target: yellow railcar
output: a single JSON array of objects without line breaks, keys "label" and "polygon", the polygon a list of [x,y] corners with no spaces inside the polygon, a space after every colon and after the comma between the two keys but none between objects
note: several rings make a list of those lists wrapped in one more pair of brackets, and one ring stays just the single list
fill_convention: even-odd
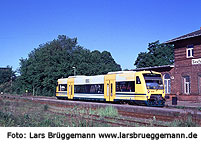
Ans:
[{"label": "yellow railcar", "polygon": [[137,72],[133,71],[119,71],[117,72],[110,72],[106,75],[86,76],[71,76],[67,78],[58,79],[58,84],[56,88],[56,94],[57,98],[62,98],[80,100],[92,100],[112,102],[122,101],[123,102],[132,102],[136,103],[145,104],[149,106],[164,106],[165,102],[165,91],[163,82],[161,74],[157,72],[151,71],[141,71]]}]

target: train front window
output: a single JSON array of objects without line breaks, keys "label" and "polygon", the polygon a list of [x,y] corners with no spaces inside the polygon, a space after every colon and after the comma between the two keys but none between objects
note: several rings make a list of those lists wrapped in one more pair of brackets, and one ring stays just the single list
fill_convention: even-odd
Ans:
[{"label": "train front window", "polygon": [[163,89],[163,84],[162,79],[160,74],[143,74],[147,88],[148,89]]}]

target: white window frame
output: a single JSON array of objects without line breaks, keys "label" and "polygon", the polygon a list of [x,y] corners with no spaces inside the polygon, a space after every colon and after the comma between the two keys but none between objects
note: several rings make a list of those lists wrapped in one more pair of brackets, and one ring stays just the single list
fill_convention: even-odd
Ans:
[{"label": "white window frame", "polygon": [[[187,76],[183,77],[183,79],[184,83],[183,81],[184,85],[183,83],[184,86],[184,94],[188,94],[189,96],[190,92],[190,77],[188,76]],[[189,83],[187,80],[186,82],[187,78],[189,78]]]},{"label": "white window frame", "polygon": [[[188,58],[192,58],[193,56],[193,50],[194,48],[192,44],[190,47],[187,47],[186,52],[186,57]],[[188,53],[190,50],[190,56]]]},{"label": "white window frame", "polygon": [[[171,92],[171,79],[169,78],[170,79],[165,79],[165,75],[166,75],[165,73],[164,76],[163,75],[165,89],[168,89],[166,90],[165,91],[166,94],[170,94]],[[170,87],[169,89],[169,85],[170,83]],[[169,73],[168,75],[170,76]]]}]

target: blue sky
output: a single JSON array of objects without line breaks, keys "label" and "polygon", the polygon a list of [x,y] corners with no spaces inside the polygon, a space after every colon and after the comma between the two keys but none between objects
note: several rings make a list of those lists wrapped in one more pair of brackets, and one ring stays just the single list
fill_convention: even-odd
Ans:
[{"label": "blue sky", "polygon": [[201,0],[0,0],[0,67],[11,66],[15,69],[19,68],[19,58],[27,58],[28,53],[41,44],[45,43],[54,39],[59,35],[66,35],[72,38],[77,37],[79,45],[91,50],[108,51],[110,52],[117,63],[121,65],[122,69],[131,69],[135,68],[133,64],[139,52],[147,51],[148,43],[158,40],[163,42],[182,35],[200,29],[201,25]]}]

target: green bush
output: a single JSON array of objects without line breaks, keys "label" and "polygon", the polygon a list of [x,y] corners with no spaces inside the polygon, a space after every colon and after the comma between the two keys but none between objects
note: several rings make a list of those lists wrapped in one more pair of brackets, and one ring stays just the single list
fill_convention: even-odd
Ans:
[{"label": "green bush", "polygon": [[49,106],[45,104],[44,107],[44,111],[47,111],[49,107]]}]

